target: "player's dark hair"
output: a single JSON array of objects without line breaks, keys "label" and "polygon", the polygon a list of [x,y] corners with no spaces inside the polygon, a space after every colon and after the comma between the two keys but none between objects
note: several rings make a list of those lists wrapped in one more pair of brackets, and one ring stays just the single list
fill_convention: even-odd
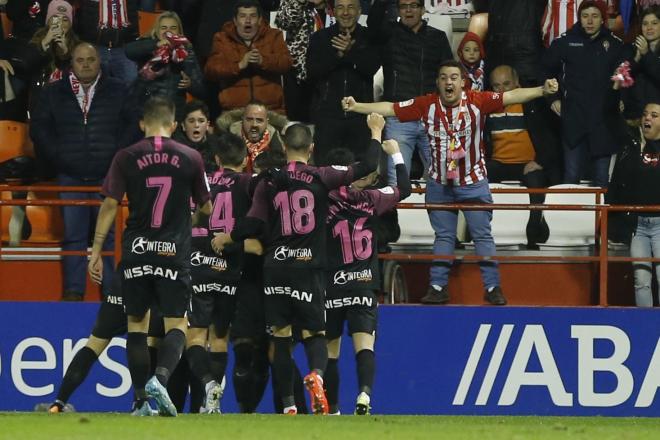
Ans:
[{"label": "player's dark hair", "polygon": [[292,125],[287,128],[283,139],[287,149],[289,149],[300,152],[301,151],[308,151],[313,141],[311,130],[304,124],[297,123]]},{"label": "player's dark hair", "polygon": [[253,167],[261,171],[266,170],[272,168],[277,168],[285,166],[287,161],[286,156],[284,152],[280,150],[267,150],[257,156],[254,160]]},{"label": "player's dark hair", "polygon": [[467,72],[465,68],[462,64],[462,63],[456,60],[452,59],[449,59],[442,62],[441,63],[438,67],[438,75],[443,68],[453,67],[459,69],[463,78],[467,78]]},{"label": "player's dark hair", "polygon": [[219,136],[219,141],[212,151],[220,160],[222,165],[234,167],[240,166],[245,158],[247,153],[247,150],[244,141],[237,135],[230,133],[221,133]]},{"label": "player's dark hair", "polygon": [[192,100],[184,105],[182,113],[184,121],[190,114],[197,111],[201,111],[208,120],[210,117],[210,112],[207,104],[202,101],[198,100]]},{"label": "player's dark hair", "polygon": [[336,148],[331,150],[326,154],[325,158],[324,163],[331,165],[336,165],[347,166],[352,165],[355,161],[355,155],[349,150],[345,148]]},{"label": "player's dark hair", "polygon": [[161,96],[157,96],[148,99],[145,104],[143,110],[143,120],[145,125],[166,127],[175,121],[175,106],[173,101],[167,98]]},{"label": "player's dark hair", "polygon": [[233,17],[237,17],[238,15],[239,8],[256,8],[259,17],[263,17],[263,11],[260,3],[256,0],[238,0],[234,7],[233,12]]}]

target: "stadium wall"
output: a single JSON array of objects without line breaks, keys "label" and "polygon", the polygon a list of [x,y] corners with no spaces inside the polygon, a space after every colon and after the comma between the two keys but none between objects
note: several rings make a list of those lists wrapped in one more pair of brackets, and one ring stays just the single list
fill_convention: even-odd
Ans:
[{"label": "stadium wall", "polygon": [[[377,376],[372,402],[374,414],[444,414],[657,416],[660,412],[660,398],[656,398],[660,380],[660,315],[657,311],[631,308],[471,307],[381,306],[377,347]],[[0,411],[30,411],[36,403],[52,401],[58,384],[75,351],[82,347],[93,323],[98,304],[1,302],[0,309],[3,319],[0,347]],[[128,411],[131,399],[130,378],[125,365],[124,339],[116,339],[71,401],[79,411]],[[342,345],[341,413],[351,413],[356,393],[355,369],[351,341],[346,339]],[[222,403],[224,413],[237,411],[232,388],[229,382]],[[268,391],[259,412],[272,412],[272,399]],[[306,368],[302,347],[297,347],[295,356],[302,371]]]}]

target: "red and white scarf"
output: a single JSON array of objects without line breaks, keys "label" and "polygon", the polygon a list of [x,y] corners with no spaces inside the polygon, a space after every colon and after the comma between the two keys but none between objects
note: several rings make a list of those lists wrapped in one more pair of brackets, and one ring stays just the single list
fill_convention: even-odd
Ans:
[{"label": "red and white scarf", "polygon": [[99,29],[116,29],[128,27],[130,23],[128,19],[127,11],[126,0],[99,0]]},{"label": "red and white scarf", "polygon": [[326,3],[325,14],[326,12],[325,23],[321,16],[316,8],[312,8],[312,15],[314,19],[314,32],[331,26],[335,24],[336,20],[334,16],[334,12],[331,6]]},{"label": "red and white scarf", "polygon": [[262,139],[257,142],[251,142],[243,132],[242,136],[247,148],[248,152],[247,156],[248,160],[246,166],[246,172],[252,172],[253,168],[253,163],[257,156],[268,149],[271,138],[270,133],[267,129],[263,135]]},{"label": "red and white scarf", "polygon": [[76,76],[72,72],[68,74],[72,90],[77,100],[83,114],[84,124],[87,124],[87,117],[95,92],[96,87],[100,77],[100,73],[90,87],[86,91]]},{"label": "red and white scarf", "polygon": [[159,77],[165,73],[165,65],[172,63],[180,63],[184,61],[188,55],[187,47],[190,43],[186,37],[181,35],[176,35],[170,32],[165,33],[168,44],[159,46],[155,49],[152,57],[140,70],[139,75],[148,80],[152,80]]}]

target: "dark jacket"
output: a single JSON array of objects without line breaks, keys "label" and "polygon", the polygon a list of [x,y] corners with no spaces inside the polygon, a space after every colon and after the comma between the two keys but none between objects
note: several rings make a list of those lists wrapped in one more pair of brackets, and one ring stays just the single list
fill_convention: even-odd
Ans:
[{"label": "dark jacket", "polygon": [[446,35],[443,31],[433,28],[424,22],[417,33],[400,23],[394,20],[385,13],[389,2],[378,0],[373,5],[369,13],[367,31],[372,39],[381,45],[384,80],[384,91],[383,100],[395,102],[402,101],[436,91],[436,80],[439,66],[442,62],[454,58]]},{"label": "dark jacket", "polygon": [[313,119],[317,121],[321,118],[332,118],[336,119],[359,118],[365,116],[352,112],[344,112],[341,106],[341,99],[345,96],[353,96],[357,102],[373,102],[373,77],[381,65],[380,55],[378,49],[369,39],[365,28],[357,24],[352,36],[356,40],[351,48],[343,57],[339,57],[336,50],[332,47],[331,39],[339,34],[339,26],[336,24],[330,27],[320,30],[312,34],[307,54],[307,66],[308,78],[314,85],[314,93],[312,109]]},{"label": "dark jacket", "polygon": [[127,100],[127,90],[122,81],[102,75],[97,86],[87,117],[87,124],[84,123],[83,114],[71,87],[68,75],[61,79],[44,87],[32,114],[30,133],[37,155],[50,162],[56,173],[60,173],[84,180],[96,181],[105,177],[113,157],[117,150],[135,140],[135,132],[136,118],[130,104]]},{"label": "dark jacket", "polygon": [[206,137],[203,141],[196,143],[190,140],[183,131],[181,125],[180,125],[171,138],[178,142],[188,146],[198,151],[202,156],[204,162],[205,170],[209,174],[217,171],[218,167],[215,161],[214,152],[219,146],[220,140],[215,134],[207,133]]},{"label": "dark jacket", "polygon": [[[200,99],[205,99],[205,90],[203,80],[203,75],[194,51],[191,46],[187,48],[188,55],[182,63],[170,63],[164,66],[165,74],[149,81],[139,74],[134,84],[132,92],[136,95],[137,101],[140,106],[151,96],[163,96],[173,100],[177,110],[177,120],[186,101],[186,92]],[[138,64],[138,70],[151,58],[158,42],[152,38],[144,38],[126,44],[125,53],[127,57]],[[182,70],[191,78],[191,87],[187,89],[179,89],[178,85],[181,79]]]},{"label": "dark jacket", "polygon": [[50,0],[36,0],[39,5],[39,11],[36,15],[29,11],[35,2],[35,0],[8,0],[5,7],[8,17],[12,23],[12,35],[16,38],[20,39],[24,41],[29,41],[37,30],[45,25],[45,20]]},{"label": "dark jacket", "polygon": [[138,36],[138,0],[126,0],[127,14],[130,25],[124,28],[114,29],[99,29],[99,2],[90,0],[82,0],[75,19],[76,31],[81,40],[94,44],[107,47],[121,47],[126,43],[135,40]]},{"label": "dark jacket", "polygon": [[[641,117],[645,104],[649,102],[660,102],[660,50],[654,52],[649,49],[646,55],[642,56],[639,63],[631,62],[632,74],[635,80],[635,84],[631,87],[622,90],[622,97],[624,101],[624,117],[627,119],[637,119]],[[634,52],[631,47],[629,52]]]},{"label": "dark jacket", "polygon": [[543,62],[546,78],[556,78],[560,81],[562,136],[563,142],[570,148],[575,148],[581,141],[588,140],[592,156],[602,156],[618,152],[621,144],[613,128],[619,127],[621,119],[619,112],[619,93],[612,89],[611,77],[615,69],[626,56],[622,42],[607,29],[603,27],[598,35],[592,40],[586,33],[578,22],[562,37],[554,41],[545,56]]}]

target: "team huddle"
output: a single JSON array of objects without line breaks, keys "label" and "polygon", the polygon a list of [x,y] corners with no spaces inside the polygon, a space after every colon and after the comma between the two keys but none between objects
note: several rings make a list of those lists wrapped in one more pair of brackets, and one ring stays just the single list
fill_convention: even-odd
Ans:
[{"label": "team huddle", "polygon": [[[117,298],[103,302],[87,346],[77,353],[49,410],[59,413],[111,338],[127,330],[127,361],[134,389],[133,415],[178,415],[166,386],[184,352],[191,374],[202,384],[204,392],[200,412],[219,414],[230,338],[236,359],[232,377],[240,412],[254,412],[265,388],[271,366],[277,412],[296,415],[306,403],[296,390],[307,389],[313,414],[338,414],[339,379],[337,361],[345,321],[355,348],[359,386],[354,414],[368,414],[374,378],[377,290],[380,285],[376,241],[371,222],[411,193],[408,174],[396,141],[380,142],[385,119],[373,113],[366,120],[373,136],[364,160],[356,163],[348,150],[333,150],[327,162],[335,165],[320,168],[307,164],[313,149],[312,133],[306,125],[294,124],[284,132],[285,156],[265,153],[254,164],[258,174],[243,173],[247,152],[241,139],[227,135],[213,153],[219,168],[207,176],[200,153],[169,139],[176,126],[172,102],[155,97],[146,104],[141,125],[146,139],[117,153],[103,186],[104,202],[99,213],[89,265],[90,276],[96,283],[104,282],[100,252],[125,194],[129,211],[122,243],[122,259],[117,269],[112,296],[121,296],[125,314],[117,312]],[[375,188],[377,160],[381,149],[391,157],[396,167],[397,185]],[[303,343],[310,371],[302,380],[291,354],[296,342]]]}]

